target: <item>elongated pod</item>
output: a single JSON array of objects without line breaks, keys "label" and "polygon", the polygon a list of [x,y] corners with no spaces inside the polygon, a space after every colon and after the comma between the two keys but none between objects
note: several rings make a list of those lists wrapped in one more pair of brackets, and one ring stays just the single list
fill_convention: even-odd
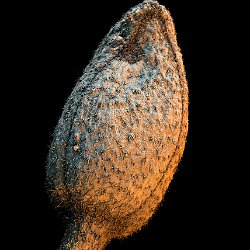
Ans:
[{"label": "elongated pod", "polygon": [[66,210],[70,215],[68,222],[68,228],[62,241],[60,249],[103,249],[111,239],[125,237],[138,230],[147,223],[160,203],[172,179],[183,153],[188,129],[188,88],[181,53],[176,40],[176,35],[173,21],[168,10],[154,1],[144,1],[124,14],[121,20],[115,24],[99,45],[92,58],[65,104],[62,115],[55,130],[48,158],[47,173],[47,185],[50,196],[55,206]]}]

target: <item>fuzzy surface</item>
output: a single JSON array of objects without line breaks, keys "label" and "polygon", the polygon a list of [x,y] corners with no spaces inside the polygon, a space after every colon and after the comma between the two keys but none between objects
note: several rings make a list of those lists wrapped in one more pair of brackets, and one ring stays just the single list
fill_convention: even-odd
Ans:
[{"label": "fuzzy surface", "polygon": [[169,11],[155,1],[144,1],[124,14],[121,20],[115,24],[99,45],[92,58],[65,104],[62,115],[56,127],[48,158],[47,173],[47,187],[52,200],[56,207],[63,208],[72,214],[69,223],[69,227],[62,242],[61,249],[103,249],[112,238],[120,238],[125,237],[140,229],[150,219],[160,203],[173,177],[184,150],[188,127],[188,88],[181,53],[177,43],[174,25]]}]

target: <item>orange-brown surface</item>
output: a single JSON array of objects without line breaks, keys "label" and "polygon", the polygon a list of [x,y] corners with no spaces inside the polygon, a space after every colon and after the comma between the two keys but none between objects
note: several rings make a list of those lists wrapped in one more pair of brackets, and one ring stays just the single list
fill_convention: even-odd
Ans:
[{"label": "orange-brown surface", "polygon": [[48,169],[48,189],[55,206],[70,211],[69,227],[62,242],[61,249],[103,249],[112,238],[120,238],[125,237],[140,229],[151,217],[160,203],[172,179],[183,153],[188,129],[188,90],[182,58],[177,42],[173,22],[169,12],[155,1],[146,1],[127,12],[120,21],[111,30],[100,45],[66,103],[62,116],[55,131],[54,139],[50,149]]}]

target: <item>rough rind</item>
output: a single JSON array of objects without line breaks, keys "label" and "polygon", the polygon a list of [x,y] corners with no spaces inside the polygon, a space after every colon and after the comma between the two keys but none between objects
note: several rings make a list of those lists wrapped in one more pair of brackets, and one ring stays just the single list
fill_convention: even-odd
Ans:
[{"label": "rough rind", "polygon": [[[78,233],[71,235],[65,235],[61,249],[87,249],[95,244],[95,249],[103,249],[110,239],[125,237],[138,230],[145,225],[160,203],[172,179],[183,153],[188,129],[188,90],[182,58],[176,39],[176,35],[172,19],[169,12],[155,1],[146,1],[131,9],[123,17],[110,31],[99,46],[90,62],[67,101],[64,107],[63,113],[55,130],[54,137],[48,158],[47,177],[48,190],[55,205],[71,212],[72,216],[70,225],[77,225]],[[93,227],[97,236],[95,241],[92,230],[86,229]]]}]

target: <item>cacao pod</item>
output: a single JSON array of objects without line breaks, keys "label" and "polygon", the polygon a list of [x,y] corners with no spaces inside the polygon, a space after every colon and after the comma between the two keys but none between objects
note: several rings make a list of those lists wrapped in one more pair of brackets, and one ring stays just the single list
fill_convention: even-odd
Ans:
[{"label": "cacao pod", "polygon": [[188,88],[181,53],[177,43],[175,30],[172,18],[168,10],[156,1],[144,1],[124,14],[121,20],[115,24],[101,42],[65,104],[62,115],[55,130],[48,157],[47,172],[47,189],[54,205],[68,212],[68,228],[65,233],[60,249],[103,249],[111,239],[127,237],[147,223],[162,200],[175,172],[184,150],[188,127]]}]

